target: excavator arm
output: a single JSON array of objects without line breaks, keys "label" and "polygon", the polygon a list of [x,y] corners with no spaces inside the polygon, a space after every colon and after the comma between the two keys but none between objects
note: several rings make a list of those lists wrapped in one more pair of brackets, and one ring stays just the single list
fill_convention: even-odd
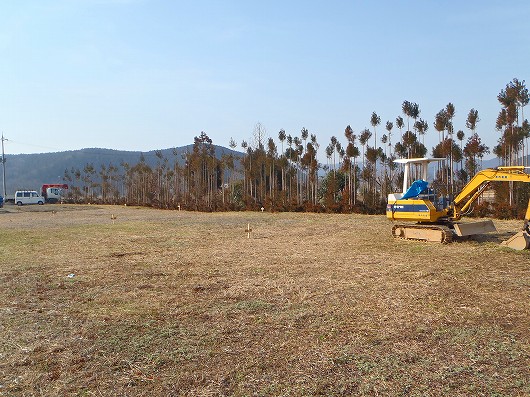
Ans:
[{"label": "excavator arm", "polygon": [[[530,175],[524,172],[525,166],[510,166],[508,167],[498,167],[494,169],[486,169],[476,174],[457,196],[454,200],[452,204],[447,210],[448,216],[454,220],[459,220],[462,216],[469,208],[480,196],[490,183],[495,181],[506,182],[514,181],[515,182],[523,182],[530,183]],[[525,224],[527,228],[530,221],[530,202],[525,217]]]}]

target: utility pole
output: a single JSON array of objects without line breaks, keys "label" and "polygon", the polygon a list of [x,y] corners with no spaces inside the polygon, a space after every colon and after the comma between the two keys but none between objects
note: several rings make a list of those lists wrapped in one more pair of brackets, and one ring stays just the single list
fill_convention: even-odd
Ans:
[{"label": "utility pole", "polygon": [[5,166],[6,158],[5,160],[4,147],[4,141],[6,141],[9,139],[4,138],[3,131],[2,134],[1,138],[2,158],[3,178],[3,193],[4,201],[6,198],[6,181]]}]

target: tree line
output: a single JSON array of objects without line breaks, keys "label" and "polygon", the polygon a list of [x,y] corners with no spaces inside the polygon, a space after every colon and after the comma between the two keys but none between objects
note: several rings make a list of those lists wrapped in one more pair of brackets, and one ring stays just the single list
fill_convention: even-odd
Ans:
[{"label": "tree line", "polygon": [[[375,110],[369,118],[369,126],[356,133],[350,125],[324,145],[319,142],[316,134],[302,128],[298,134],[287,133],[283,128],[278,132],[276,139],[267,135],[264,127],[258,122],[249,140],[238,143],[231,139],[228,144],[232,151],[225,153],[219,158],[215,156],[215,145],[204,131],[195,137],[192,149],[179,157],[177,151],[171,159],[156,151],[156,166],[149,166],[142,156],[137,164],[102,165],[98,170],[91,164],[86,164],[84,168],[65,170],[64,181],[70,184],[69,199],[76,202],[124,203],[162,208],[181,208],[205,211],[266,209],[276,211],[311,211],[383,213],[388,193],[402,190],[403,169],[393,161],[399,158],[425,157],[430,153],[425,144],[425,137],[431,126],[438,133],[438,142],[431,150],[430,155],[443,159],[436,168],[433,186],[441,195],[451,196],[458,192],[481,167],[484,156],[490,153],[490,148],[484,144],[477,130],[480,119],[478,109],[468,110],[464,126],[454,126],[456,108],[452,102],[439,111],[430,123],[422,118],[420,106],[415,102],[404,100],[397,118],[383,122]],[[499,134],[498,143],[492,150],[503,165],[528,165],[528,139],[530,135],[530,125],[524,117],[524,109],[530,100],[524,80],[513,79],[500,92],[497,97],[501,108],[496,121],[496,128]],[[501,184],[495,187],[497,196],[516,210],[528,195],[528,187]],[[325,154],[326,164],[318,162],[320,150]],[[239,147],[243,154],[236,154]]]}]

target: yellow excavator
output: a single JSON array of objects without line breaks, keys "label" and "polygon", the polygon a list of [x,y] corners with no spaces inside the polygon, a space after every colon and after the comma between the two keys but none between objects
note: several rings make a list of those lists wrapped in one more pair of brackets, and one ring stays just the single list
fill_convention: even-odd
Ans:
[{"label": "yellow excavator", "polygon": [[[404,166],[403,192],[389,194],[388,199],[386,213],[388,219],[399,222],[392,227],[392,235],[397,238],[447,243],[451,242],[454,236],[466,236],[497,231],[491,220],[474,222],[459,222],[461,218],[471,212],[473,203],[477,200],[488,187],[491,182],[525,182],[530,183],[530,175],[524,172],[525,166],[508,166],[482,170],[476,174],[450,204],[436,195],[433,189],[429,188],[427,180],[428,167],[430,163],[445,160],[441,158],[416,158],[412,159],[399,159],[394,161]],[[523,230],[501,244],[514,249],[521,250],[530,248],[530,199],[524,221]],[[414,171],[421,177],[409,184]]]}]

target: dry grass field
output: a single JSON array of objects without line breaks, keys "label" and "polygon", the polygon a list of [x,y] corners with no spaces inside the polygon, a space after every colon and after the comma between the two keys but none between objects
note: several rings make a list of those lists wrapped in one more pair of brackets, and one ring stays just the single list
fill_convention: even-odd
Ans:
[{"label": "dry grass field", "polygon": [[[394,240],[390,236],[391,224],[382,216],[276,213],[194,213],[126,207],[44,205],[0,210],[0,396],[469,396],[530,396],[530,252],[512,251],[497,244],[521,226],[520,221],[495,221],[500,235],[445,245]],[[249,240],[245,232],[248,222],[253,231]]]}]

